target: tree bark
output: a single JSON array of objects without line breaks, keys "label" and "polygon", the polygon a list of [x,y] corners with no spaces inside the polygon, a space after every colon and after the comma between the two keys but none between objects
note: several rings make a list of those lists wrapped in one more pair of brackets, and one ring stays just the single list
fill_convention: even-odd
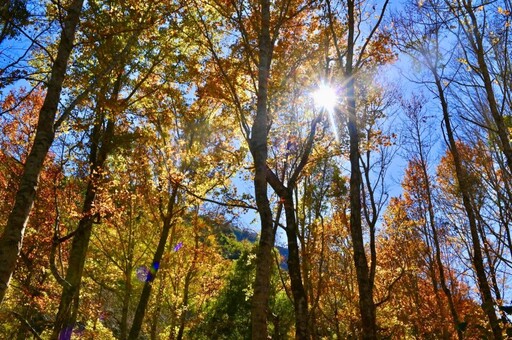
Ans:
[{"label": "tree bark", "polygon": [[478,22],[473,5],[471,0],[462,0],[460,2],[464,8],[467,16],[461,15],[461,18],[469,18],[468,22],[463,26],[470,46],[477,58],[478,70],[475,70],[481,77],[484,87],[488,103],[488,107],[495,125],[496,132],[500,143],[500,147],[505,156],[507,165],[512,175],[512,147],[510,141],[509,133],[502,114],[499,109],[493,87],[493,81],[485,58],[486,50],[481,32],[479,30],[481,26]]},{"label": "tree bark", "polygon": [[297,234],[298,226],[296,221],[292,190],[287,190],[287,194],[284,198],[285,202],[284,202],[286,221],[286,231],[289,254],[287,263],[290,277],[291,287],[293,298],[295,315],[296,339],[310,339],[309,326],[308,299],[304,287],[301,273],[300,256],[297,238]]},{"label": "tree bark", "polygon": [[101,126],[103,125],[104,117],[100,117],[97,121],[94,127],[89,161],[91,165],[90,174],[90,178],[87,187],[81,218],[73,238],[64,285],[51,339],[68,339],[76,321],[76,311],[74,306],[78,301],[81,282],[88,248],[94,221],[99,216],[93,211],[96,194],[104,165],[110,151],[114,132],[114,121],[109,119],[104,133],[101,132]]},{"label": "tree bark", "polygon": [[289,252],[287,261],[294,307],[296,332],[296,339],[310,339],[309,324],[308,301],[306,291],[303,284],[301,269],[299,247],[297,242],[298,236],[297,232],[298,226],[296,219],[295,209],[293,197],[293,190],[286,187],[270,169],[267,169],[267,175],[268,181],[276,193],[280,196],[284,203],[286,222],[286,230],[288,250]]},{"label": "tree bark", "polygon": [[129,313],[130,301],[132,293],[132,287],[131,276],[132,268],[130,265],[125,275],[125,282],[126,286],[123,292],[122,307],[121,313],[120,332],[120,339],[123,340],[127,339],[127,335],[128,313]]},{"label": "tree bark", "polygon": [[268,308],[272,262],[273,262],[272,251],[274,243],[274,236],[271,210],[267,192],[266,166],[268,151],[267,147],[268,129],[268,111],[267,107],[268,95],[268,84],[272,54],[272,45],[270,35],[270,0],[260,0],[261,13],[260,24],[258,74],[257,109],[256,116],[252,127],[249,145],[254,162],[255,170],[254,182],[256,202],[260,218],[261,228],[259,244],[256,256],[256,273],[253,288],[253,293],[251,309],[251,332],[253,340],[266,339],[268,334],[267,325]]},{"label": "tree bark", "polygon": [[347,94],[351,99],[348,100],[349,104],[349,119],[348,126],[350,142],[350,167],[351,171],[350,182],[350,227],[353,249],[353,256],[357,279],[359,296],[359,307],[361,316],[362,328],[362,335],[363,339],[376,339],[377,335],[376,322],[376,307],[373,298],[373,287],[371,284],[368,262],[365,251],[361,213],[361,192],[362,178],[359,163],[359,139],[355,107],[355,101],[353,98],[353,80],[349,80],[347,87]]},{"label": "tree bark", "polygon": [[143,288],[128,337],[128,339],[133,340],[138,339],[144,317],[151,293],[153,282],[157,274],[162,259],[169,234],[173,226],[173,219],[175,212],[175,207],[178,190],[177,184],[174,184],[172,190],[167,206],[166,212],[163,221],[163,226],[158,245],[152,261],[152,265],[145,282]]},{"label": "tree bark", "polygon": [[55,138],[55,130],[54,125],[63,83],[66,73],[67,65],[71,52],[84,0],[73,0],[67,10],[67,15],[64,21],[56,58],[52,68],[45,99],[39,114],[38,123],[34,143],[26,161],[13,207],[9,215],[7,223],[0,239],[0,304],[4,298],[21,249],[25,230],[36,194],[39,177],[46,156]]},{"label": "tree bark", "polygon": [[434,78],[440,101],[450,150],[453,158],[456,178],[459,184],[459,191],[462,197],[463,204],[468,220],[473,250],[472,260],[476,275],[479,289],[482,300],[482,308],[487,317],[495,339],[503,339],[500,325],[494,309],[494,303],[490,287],[487,278],[484,265],[482,252],[478,230],[475,211],[471,203],[471,196],[467,187],[468,183],[467,176],[467,172],[463,165],[457,146],[451,123],[447,102],[442,85],[442,81],[436,70],[432,70],[434,74]]},{"label": "tree bark", "polygon": [[362,339],[376,339],[377,335],[376,316],[376,306],[373,299],[373,287],[371,280],[367,257],[366,257],[363,234],[361,207],[361,196],[362,176],[359,163],[359,132],[356,109],[355,92],[353,63],[355,43],[354,37],[355,29],[355,17],[354,0],[348,0],[348,35],[347,58],[345,70],[345,79],[347,79],[346,92],[347,99],[348,121],[350,164],[351,173],[349,186],[350,198],[350,228],[353,250],[353,256],[357,279],[359,296],[359,304],[362,326]]}]

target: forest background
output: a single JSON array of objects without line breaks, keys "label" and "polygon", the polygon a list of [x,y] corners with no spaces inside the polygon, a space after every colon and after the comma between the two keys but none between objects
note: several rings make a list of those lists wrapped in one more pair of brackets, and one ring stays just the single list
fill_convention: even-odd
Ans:
[{"label": "forest background", "polygon": [[509,277],[512,266],[512,146],[511,1],[431,0],[418,1],[310,0],[154,0],[72,0],[54,1],[6,0],[0,6],[0,337],[7,339],[288,339],[341,339],[506,338],[512,335]]}]

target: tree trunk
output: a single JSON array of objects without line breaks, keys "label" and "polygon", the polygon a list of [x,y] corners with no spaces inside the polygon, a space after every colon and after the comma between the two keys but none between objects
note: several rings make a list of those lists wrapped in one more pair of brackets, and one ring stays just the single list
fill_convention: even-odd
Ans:
[{"label": "tree trunk", "polygon": [[[466,36],[468,37],[469,45],[473,50],[477,58],[478,68],[477,72],[480,75],[483,82],[488,103],[488,107],[495,125],[494,127],[498,136],[500,143],[500,147],[505,156],[507,165],[511,174],[512,174],[512,147],[510,141],[509,133],[502,114],[499,109],[493,87],[493,80],[488,67],[487,63],[485,59],[486,49],[484,45],[482,34],[479,30],[481,26],[478,22],[475,14],[475,10],[471,1],[462,1],[462,6],[464,7],[469,18],[469,22],[467,22],[467,26],[463,26],[466,32]],[[460,17],[466,18],[464,15]]]},{"label": "tree trunk", "polygon": [[349,106],[349,120],[348,124],[350,143],[350,162],[351,166],[350,187],[350,228],[353,247],[353,256],[358,285],[359,299],[359,304],[362,326],[362,335],[363,339],[376,339],[377,335],[376,324],[376,307],[373,298],[373,287],[371,284],[368,262],[365,251],[361,214],[361,192],[362,178],[359,163],[359,139],[355,106],[353,81],[351,78],[347,85],[347,91]]},{"label": "tree trunk", "polygon": [[482,252],[474,208],[471,203],[471,197],[467,187],[467,172],[463,165],[457,146],[451,125],[451,122],[448,110],[448,105],[445,97],[441,79],[436,70],[432,70],[434,73],[435,82],[441,104],[450,151],[452,155],[455,168],[455,172],[456,178],[459,184],[459,191],[462,197],[463,204],[468,220],[470,230],[473,252],[471,257],[477,278],[478,285],[482,301],[482,308],[487,317],[495,339],[502,339],[502,333],[500,325],[494,309],[494,303],[490,287],[487,278],[484,265]]},{"label": "tree trunk", "polygon": [[10,213],[3,233],[0,237],[0,304],[2,303],[18,258],[21,249],[25,229],[35,197],[40,173],[48,151],[54,141],[55,135],[54,125],[63,83],[67,68],[67,64],[72,50],[75,33],[79,23],[79,18],[84,0],[73,0],[67,10],[68,13],[64,21],[56,58],[52,68],[45,99],[39,114],[38,123],[34,143],[26,161],[13,207]]},{"label": "tree trunk", "polygon": [[166,214],[163,221],[163,226],[158,245],[153,258],[152,264],[143,287],[130,332],[127,339],[134,340],[138,339],[144,317],[151,293],[153,282],[158,272],[161,260],[163,256],[168,237],[173,225],[172,221],[174,216],[175,211],[174,207],[175,207],[178,190],[177,185],[174,185],[167,205]]},{"label": "tree trunk", "polygon": [[253,293],[251,309],[251,332],[253,340],[266,339],[268,334],[267,325],[268,304],[269,300],[271,271],[273,259],[272,252],[274,241],[272,214],[267,194],[266,168],[267,164],[268,113],[267,109],[268,93],[268,83],[272,53],[272,45],[270,35],[270,0],[260,0],[261,12],[261,29],[259,37],[258,85],[257,98],[257,110],[251,133],[251,137],[249,142],[250,150],[254,160],[255,172],[254,182],[256,202],[260,218],[261,228],[259,244],[256,256],[256,273],[253,288]]},{"label": "tree trunk", "polygon": [[308,299],[303,284],[301,272],[300,258],[299,249],[297,241],[297,234],[298,226],[296,221],[292,190],[288,188],[284,203],[286,220],[286,230],[289,254],[287,263],[289,272],[294,305],[296,333],[296,339],[310,339],[309,328]]},{"label": "tree trunk", "polygon": [[358,286],[359,298],[359,305],[362,327],[362,339],[376,339],[377,335],[376,316],[376,306],[373,299],[373,286],[365,250],[363,235],[361,204],[361,196],[362,176],[359,161],[360,156],[359,151],[359,130],[357,120],[357,116],[355,96],[354,71],[353,66],[354,60],[355,38],[355,5],[354,0],[347,1],[348,9],[348,34],[345,71],[347,105],[349,141],[350,163],[351,174],[349,186],[350,198],[350,228],[353,250],[353,256]]},{"label": "tree trunk", "polygon": [[127,330],[128,316],[132,291],[131,272],[132,272],[130,265],[125,275],[125,280],[126,286],[123,292],[122,308],[121,312],[120,333],[120,339],[125,340],[127,337]]},{"label": "tree trunk", "polygon": [[[436,225],[434,207],[432,197],[431,183],[427,168],[427,162],[422,143],[422,137],[418,125],[415,125],[415,131],[416,139],[418,143],[418,149],[421,172],[425,186],[420,190],[425,190],[426,201],[427,205],[427,214],[428,218],[425,218],[431,230],[434,247],[434,257],[439,273],[439,279],[442,290],[448,300],[448,304],[454,326],[457,332],[457,339],[462,340],[463,338],[463,334],[460,328],[460,321],[453,299],[451,292],[448,286],[447,286],[443,263],[441,257],[441,249]],[[444,314],[444,307],[439,298],[437,292],[437,279],[434,265],[432,265],[432,280],[436,294],[436,298],[442,317]]]},{"label": "tree trunk", "polygon": [[101,132],[101,128],[104,118],[102,117],[95,123],[92,139],[89,161],[91,165],[90,175],[80,221],[74,235],[70,252],[67,270],[58,312],[56,318],[51,339],[68,339],[67,335],[70,335],[76,321],[76,311],[73,311],[73,305],[78,303],[80,287],[88,248],[94,221],[98,216],[93,211],[97,188],[101,177],[101,173],[110,150],[114,132],[114,121],[109,119],[104,133]]},{"label": "tree trunk", "polygon": [[288,259],[288,268],[294,305],[296,332],[296,339],[310,339],[310,324],[308,308],[308,297],[303,283],[302,272],[298,242],[298,225],[293,197],[295,187],[300,174],[306,165],[312,150],[317,125],[321,117],[318,117],[313,120],[308,138],[303,153],[297,166],[291,175],[286,186],[284,184],[271,169],[267,167],[267,180],[274,190],[284,202],[286,221],[286,230],[289,254]]}]

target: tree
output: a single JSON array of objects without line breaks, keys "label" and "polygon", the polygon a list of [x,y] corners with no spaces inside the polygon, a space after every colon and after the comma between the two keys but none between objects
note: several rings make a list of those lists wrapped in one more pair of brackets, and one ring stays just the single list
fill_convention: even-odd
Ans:
[{"label": "tree", "polygon": [[63,23],[57,54],[53,64],[44,102],[39,113],[37,129],[32,148],[26,161],[14,204],[5,227],[0,238],[0,304],[4,298],[21,249],[26,226],[36,193],[39,176],[48,151],[55,137],[55,124],[57,111],[68,62],[72,49],[82,7],[84,0],[73,0],[66,9],[67,13]]},{"label": "tree", "polygon": [[[358,116],[356,84],[359,73],[367,67],[367,63],[375,65],[385,62],[392,56],[388,44],[388,35],[384,32],[380,32],[379,28],[389,1],[384,1],[379,9],[373,6],[376,18],[375,22],[369,24],[368,34],[364,37],[359,30],[364,19],[362,9],[363,4],[350,0],[346,4],[346,11],[343,16],[342,12],[345,8],[342,3],[326,1],[326,16],[331,34],[330,39],[334,47],[335,60],[341,73],[345,102],[344,110],[336,110],[340,121],[344,121],[342,114],[346,113],[348,117],[347,127],[349,136],[350,174],[350,227],[353,250],[353,257],[357,275],[359,295],[359,304],[362,326],[362,337],[366,339],[373,339],[377,337],[376,308],[373,296],[373,284],[375,261],[374,244],[370,245],[372,262],[368,261],[365,249],[363,234],[361,195],[363,180],[360,167],[360,133],[361,123]],[[363,46],[359,49],[355,49],[358,42]],[[341,32],[338,27],[341,23],[344,28]],[[370,235],[370,239],[374,240],[374,236]]]},{"label": "tree", "polygon": [[[83,203],[82,217],[74,231],[69,235],[60,238],[55,242],[62,242],[72,237],[72,241],[65,279],[59,278],[63,288],[61,300],[54,327],[53,338],[70,336],[76,321],[80,287],[89,244],[94,223],[102,218],[102,211],[108,211],[108,207],[98,208],[99,204],[95,197],[101,190],[107,160],[114,148],[115,144],[119,145],[120,123],[127,120],[122,118],[131,102],[138,93],[143,82],[150,76],[157,61],[153,60],[146,71],[142,66],[138,71],[138,79],[132,76],[134,65],[130,61],[133,56],[134,43],[145,30],[149,31],[152,27],[146,24],[132,27],[132,21],[125,17],[116,16],[111,12],[107,14],[108,18],[101,18],[103,13],[98,4],[92,4],[84,14],[85,17],[93,16],[100,24],[103,19],[108,22],[102,27],[87,26],[84,32],[91,40],[101,35],[97,31],[108,30],[122,30],[122,26],[127,26],[125,37],[118,34],[114,37],[108,34],[104,39],[97,39],[92,51],[85,49],[79,52],[99,60],[97,73],[109,68],[109,64],[118,63],[112,71],[114,81],[99,81],[99,90],[96,94],[94,100],[95,109],[92,113],[92,129],[89,139],[89,177]],[[133,17],[146,18],[154,6],[150,5],[148,7],[130,11]],[[121,96],[121,91],[127,91],[127,95]],[[139,45],[143,44],[145,39],[141,39]],[[111,26],[107,25],[111,19]]]},{"label": "tree", "polygon": [[[441,338],[451,338],[462,333],[467,339],[476,336],[485,336],[486,331],[481,322],[483,312],[476,302],[470,296],[470,287],[460,280],[455,261],[447,261],[443,267],[444,275],[448,282],[453,306],[461,316],[458,324],[453,323],[447,324],[444,310],[449,303],[447,295],[438,294],[439,287],[434,286],[432,275],[437,275],[437,283],[441,274],[432,272],[432,249],[431,240],[424,237],[425,221],[417,212],[417,207],[424,201],[399,197],[392,198],[384,217],[384,227],[379,236],[379,254],[383,255],[380,263],[382,276],[391,282],[390,290],[386,293],[388,298],[381,310],[382,316],[388,320],[383,326],[387,334],[394,337],[405,337],[409,336],[420,337],[437,336]],[[450,247],[449,239],[445,239],[443,234],[439,229],[438,236],[442,241],[444,250]],[[399,322],[392,322],[394,318],[398,318]],[[444,254],[443,259],[448,258],[448,254]]]},{"label": "tree", "polygon": [[[89,261],[94,263],[86,268],[85,279],[90,278],[100,287],[84,287],[83,290],[88,291],[98,288],[108,292],[105,296],[100,296],[104,310],[114,310],[110,318],[105,318],[107,322],[111,322],[115,335],[122,339],[126,339],[129,331],[129,323],[133,316],[133,305],[136,294],[140,292],[140,281],[145,282],[147,265],[142,265],[150,262],[148,250],[153,249],[157,235],[152,229],[159,224],[154,210],[158,205],[158,193],[151,180],[150,162],[145,145],[151,144],[149,139],[145,143],[131,143],[118,146],[117,152],[110,157],[106,165],[110,179],[109,183],[104,183],[96,202],[111,204],[108,218],[103,218],[100,225],[93,228],[91,241]],[[139,136],[136,141],[140,142],[145,137]],[[114,297],[107,296],[110,292],[114,292]]]},{"label": "tree", "polygon": [[409,121],[406,128],[410,132],[408,136],[410,140],[409,163],[402,185],[405,190],[404,195],[404,200],[417,206],[415,214],[420,221],[424,221],[425,225],[423,229],[429,253],[430,276],[441,315],[444,315],[444,302],[438,297],[438,286],[440,285],[447,300],[451,316],[459,339],[463,338],[462,330],[459,326],[460,322],[458,313],[455,307],[453,298],[447,282],[442,256],[440,234],[438,225],[439,217],[436,217],[434,203],[434,188],[429,170],[429,157],[433,148],[431,135],[434,131],[426,125],[430,117],[422,111],[425,103],[422,99],[413,99],[402,104]]},{"label": "tree", "polygon": [[[55,283],[47,269],[47,265],[50,255],[51,237],[56,211],[55,207],[57,200],[56,186],[62,178],[62,172],[57,162],[55,154],[50,153],[44,163],[40,177],[40,182],[25,239],[23,248],[12,279],[13,284],[16,289],[8,291],[2,309],[2,327],[0,334],[21,339],[33,334],[39,334],[45,328],[49,310],[52,310],[56,291]],[[37,115],[42,105],[44,98],[44,92],[40,89],[36,89],[29,93],[24,88],[16,92],[12,91],[6,98],[3,107],[10,107],[12,103],[24,98],[20,105],[0,118],[0,129],[2,133],[0,139],[0,183],[2,202],[0,206],[0,223],[5,223],[9,213],[11,205],[14,200],[15,190],[21,176],[24,164],[36,131]],[[15,323],[11,322],[14,316]],[[16,330],[13,325],[18,326]]]},{"label": "tree", "polygon": [[431,77],[433,84],[433,91],[438,96],[449,149],[453,159],[459,192],[462,197],[463,204],[470,230],[472,247],[472,259],[482,300],[482,307],[486,314],[495,338],[502,339],[501,330],[494,309],[494,304],[485,269],[481,245],[478,230],[476,213],[472,202],[470,188],[471,184],[468,169],[463,163],[453,126],[453,120],[450,114],[450,108],[448,104],[447,89],[449,83],[445,82],[441,45],[442,29],[448,14],[447,12],[443,12],[436,1],[428,2],[428,6],[420,6],[417,12],[427,23],[420,22],[419,29],[424,38],[418,39],[418,33],[413,30],[408,31],[407,40],[405,44],[407,47],[406,51],[425,66]]},{"label": "tree", "polygon": [[[509,95],[510,90],[505,79],[509,78],[510,61],[508,50],[510,42],[508,38],[510,27],[510,8],[506,9],[510,4],[504,1],[505,10],[497,4],[488,4],[484,2],[477,7],[471,0],[461,0],[453,3],[445,1],[446,6],[458,23],[457,27],[463,34],[457,35],[462,42],[463,56],[461,60],[474,75],[474,81],[469,86],[477,85],[478,92],[483,92],[479,109],[481,116],[478,120],[482,122],[484,126],[495,134],[500,149],[504,155],[508,169],[512,174],[512,147],[510,143],[510,132],[507,126],[505,113],[510,102],[506,99]],[[491,21],[491,29],[487,24],[487,20]],[[489,31],[496,28],[496,32]]]},{"label": "tree", "polygon": [[7,38],[11,38],[19,34],[18,27],[23,26],[27,24],[30,13],[27,9],[27,5],[26,0],[7,0],[0,8],[0,44]]},{"label": "tree", "polygon": [[[193,10],[198,12],[195,20],[204,37],[204,42],[212,56],[212,63],[215,70],[211,78],[222,81],[222,91],[218,83],[211,82],[213,88],[207,90],[209,95],[218,100],[229,103],[239,120],[243,134],[253,158],[255,198],[261,225],[251,313],[252,317],[252,339],[266,339],[268,332],[267,327],[270,278],[270,272],[274,242],[273,217],[267,190],[267,170],[269,131],[272,116],[271,107],[271,89],[281,81],[271,70],[272,61],[278,57],[275,46],[279,39],[284,39],[278,44],[291,47],[283,33],[286,26],[292,27],[298,23],[298,15],[309,8],[309,4],[292,1],[283,1],[274,7],[269,0],[263,0],[248,3],[235,1],[224,3],[213,2],[201,10],[196,3]],[[225,19],[225,27],[235,33],[237,38],[232,46],[232,55],[228,61],[224,56],[224,52],[214,43],[220,39],[216,34],[223,25],[210,26],[209,17]],[[232,60],[240,60],[235,67]],[[285,57],[286,48],[280,56]],[[244,70],[243,75],[237,70]]]},{"label": "tree", "polygon": [[287,241],[289,254],[287,263],[291,282],[291,287],[294,303],[296,326],[296,338],[301,339],[307,339],[310,337],[309,332],[309,327],[308,298],[305,291],[302,277],[298,241],[298,223],[296,217],[296,209],[294,201],[294,190],[297,185],[298,178],[307,163],[312,150],[314,139],[319,118],[315,118],[312,123],[311,130],[301,154],[300,160],[288,179],[285,186],[284,179],[279,178],[269,167],[268,169],[267,180],[279,197],[284,207],[285,212]]}]

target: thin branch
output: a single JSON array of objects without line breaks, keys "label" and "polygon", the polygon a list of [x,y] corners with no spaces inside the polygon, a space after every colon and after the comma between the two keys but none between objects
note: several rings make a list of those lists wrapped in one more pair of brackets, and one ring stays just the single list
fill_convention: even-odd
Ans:
[{"label": "thin branch", "polygon": [[11,314],[24,325],[27,327],[37,340],[42,340],[42,339],[39,334],[22,315],[14,311],[9,311],[10,315]]},{"label": "thin branch", "polygon": [[383,5],[380,14],[379,18],[377,22],[368,36],[365,42],[362,47],[360,52],[359,57],[355,65],[357,69],[360,65],[361,65],[363,56],[366,48],[369,43],[372,39],[374,34],[375,34],[383,19],[385,11],[390,0],[386,0]]},{"label": "thin branch", "polygon": [[226,207],[235,208],[249,209],[257,211],[257,207],[252,206],[240,200],[235,200],[239,202],[237,203],[229,203],[223,202],[208,198],[205,197],[195,193],[189,189],[184,185],[180,185],[180,186],[184,191],[187,195],[188,194],[193,197],[203,201],[215,204]]},{"label": "thin branch", "polygon": [[389,300],[391,296],[391,291],[393,287],[403,276],[405,272],[405,271],[402,267],[402,269],[399,275],[392,281],[387,290],[387,293],[385,297],[380,301],[376,303],[375,304],[376,308],[377,308]]}]

